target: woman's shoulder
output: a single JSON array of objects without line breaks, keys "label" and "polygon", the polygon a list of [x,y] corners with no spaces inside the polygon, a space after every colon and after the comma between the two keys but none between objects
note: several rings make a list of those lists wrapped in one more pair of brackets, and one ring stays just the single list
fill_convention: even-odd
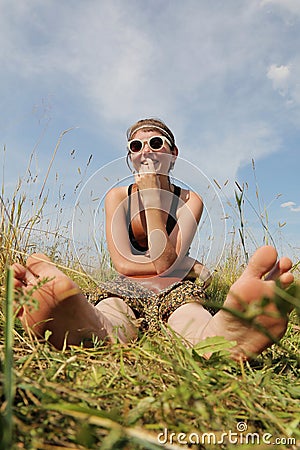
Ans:
[{"label": "woman's shoulder", "polygon": [[111,202],[114,203],[118,201],[122,201],[127,197],[128,193],[128,186],[120,186],[112,188],[107,192],[107,193],[105,197],[106,204],[107,203]]},{"label": "woman's shoulder", "polygon": [[192,190],[181,188],[180,198],[185,202],[183,203],[191,202],[195,202],[201,204],[203,203],[203,201],[200,195]]},{"label": "woman's shoulder", "polygon": [[184,216],[186,213],[186,208],[188,208],[190,212],[192,212],[197,222],[199,221],[203,211],[203,202],[201,196],[195,192],[194,191],[182,188],[181,191],[181,195],[180,195],[182,202],[178,209],[178,219],[182,215]]}]

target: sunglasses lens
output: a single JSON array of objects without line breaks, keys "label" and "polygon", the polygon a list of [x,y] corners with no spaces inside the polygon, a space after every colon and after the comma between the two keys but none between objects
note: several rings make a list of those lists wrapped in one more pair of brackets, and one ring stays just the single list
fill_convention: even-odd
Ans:
[{"label": "sunglasses lens", "polygon": [[149,142],[150,146],[153,150],[160,150],[163,146],[164,142],[162,138],[158,136],[154,136],[156,137],[152,137]]},{"label": "sunglasses lens", "polygon": [[142,148],[143,143],[139,140],[134,140],[130,142],[130,151],[134,153],[139,152]]}]

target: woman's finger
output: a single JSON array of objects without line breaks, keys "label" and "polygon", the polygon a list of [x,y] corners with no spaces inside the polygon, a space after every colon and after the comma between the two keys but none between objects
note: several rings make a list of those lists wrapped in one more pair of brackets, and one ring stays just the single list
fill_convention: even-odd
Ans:
[{"label": "woman's finger", "polygon": [[153,161],[149,158],[146,159],[149,169],[151,169],[148,171],[152,172],[155,172],[154,165]]}]

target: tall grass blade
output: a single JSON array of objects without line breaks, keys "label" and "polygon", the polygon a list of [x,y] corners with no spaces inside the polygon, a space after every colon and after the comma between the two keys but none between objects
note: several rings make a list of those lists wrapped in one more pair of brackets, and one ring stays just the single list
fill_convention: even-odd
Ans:
[{"label": "tall grass blade", "polygon": [[249,257],[246,247],[245,239],[244,218],[243,210],[244,202],[244,187],[242,188],[236,181],[235,183],[241,193],[240,196],[236,190],[235,191],[235,198],[238,209],[239,216],[240,220],[240,224],[239,233],[244,254],[246,263],[248,263]]},{"label": "tall grass blade", "polygon": [[53,153],[51,160],[49,164],[45,178],[39,195],[39,201],[42,197],[42,195],[48,178],[54,161],[55,157],[59,147],[64,135],[73,129],[73,127],[62,132],[59,137]]},{"label": "tall grass blade", "polygon": [[0,440],[0,449],[8,449],[13,448],[13,412],[14,390],[13,361],[13,330],[14,326],[13,303],[13,269],[8,267],[7,271],[6,286],[5,309],[5,341],[4,354],[5,358],[4,365],[4,390],[5,406],[3,416],[3,428],[2,443]]}]

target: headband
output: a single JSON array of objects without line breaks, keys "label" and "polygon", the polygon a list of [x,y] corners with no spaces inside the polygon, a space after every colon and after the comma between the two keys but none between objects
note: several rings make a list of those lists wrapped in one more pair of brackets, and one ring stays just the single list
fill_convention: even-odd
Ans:
[{"label": "headband", "polygon": [[127,134],[127,138],[129,139],[131,135],[135,133],[141,129],[147,128],[156,129],[160,131],[167,137],[168,137],[173,146],[175,144],[174,140],[166,130],[156,125],[147,124],[149,125],[144,124],[146,125],[142,125],[133,130],[128,130],[131,132]]}]

